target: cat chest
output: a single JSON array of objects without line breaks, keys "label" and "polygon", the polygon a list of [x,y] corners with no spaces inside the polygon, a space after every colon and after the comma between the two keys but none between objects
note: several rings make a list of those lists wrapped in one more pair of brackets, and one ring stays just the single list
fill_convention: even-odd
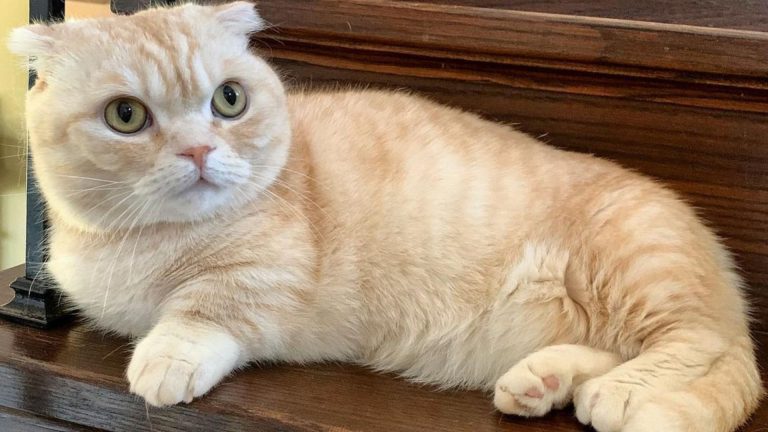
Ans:
[{"label": "cat chest", "polygon": [[87,317],[93,320],[100,326],[121,334],[136,335],[145,333],[156,320],[159,306],[172,287],[162,275],[173,261],[173,257],[154,251],[143,250],[131,243],[130,246],[119,247],[63,248],[53,249],[48,265],[50,272],[71,303]]}]

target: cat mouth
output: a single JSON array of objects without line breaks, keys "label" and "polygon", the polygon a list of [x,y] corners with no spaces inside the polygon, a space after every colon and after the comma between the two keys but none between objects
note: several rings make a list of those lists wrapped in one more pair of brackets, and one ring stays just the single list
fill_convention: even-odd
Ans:
[{"label": "cat mouth", "polygon": [[222,188],[202,176],[201,176],[195,181],[182,191],[182,195],[193,194],[197,194],[207,192],[218,191]]},{"label": "cat mouth", "polygon": [[216,188],[220,187],[218,185],[202,176],[198,178],[198,180],[194,183],[193,183],[192,187],[211,187]]}]

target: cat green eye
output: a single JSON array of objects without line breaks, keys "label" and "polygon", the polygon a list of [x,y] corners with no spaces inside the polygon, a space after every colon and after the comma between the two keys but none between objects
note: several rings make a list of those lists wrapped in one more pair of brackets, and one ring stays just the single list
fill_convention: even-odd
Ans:
[{"label": "cat green eye", "polygon": [[128,134],[133,134],[143,129],[147,123],[148,117],[147,109],[142,103],[135,99],[129,98],[119,98],[110,102],[106,107],[104,117],[108,126],[119,133]]},{"label": "cat green eye", "polygon": [[226,118],[233,118],[239,116],[245,110],[247,103],[247,98],[244,90],[242,86],[235,82],[226,82],[217,88],[212,99],[212,108],[217,115]]}]

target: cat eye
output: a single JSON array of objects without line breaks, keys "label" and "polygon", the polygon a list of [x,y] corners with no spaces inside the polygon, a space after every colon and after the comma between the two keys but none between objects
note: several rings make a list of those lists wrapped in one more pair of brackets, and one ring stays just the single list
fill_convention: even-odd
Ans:
[{"label": "cat eye", "polygon": [[212,110],[218,115],[225,118],[235,118],[244,112],[247,104],[247,98],[244,89],[239,83],[229,81],[218,87],[214,93],[212,100]]},{"label": "cat eye", "polygon": [[135,99],[131,98],[119,98],[110,102],[105,109],[104,118],[108,126],[117,132],[124,134],[133,134],[143,129],[147,123],[148,117],[147,109],[142,103]]}]

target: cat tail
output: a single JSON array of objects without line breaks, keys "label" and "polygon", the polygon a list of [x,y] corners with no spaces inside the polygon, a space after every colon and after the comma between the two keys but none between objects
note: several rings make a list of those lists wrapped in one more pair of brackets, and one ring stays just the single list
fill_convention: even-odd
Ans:
[{"label": "cat tail", "polygon": [[675,429],[690,432],[732,432],[745,423],[757,408],[764,394],[764,390],[757,365],[752,341],[748,335],[744,335],[733,342],[729,350],[717,359],[706,374],[690,382],[683,389],[661,395],[640,408],[643,418],[638,418],[640,423],[678,425]]}]

